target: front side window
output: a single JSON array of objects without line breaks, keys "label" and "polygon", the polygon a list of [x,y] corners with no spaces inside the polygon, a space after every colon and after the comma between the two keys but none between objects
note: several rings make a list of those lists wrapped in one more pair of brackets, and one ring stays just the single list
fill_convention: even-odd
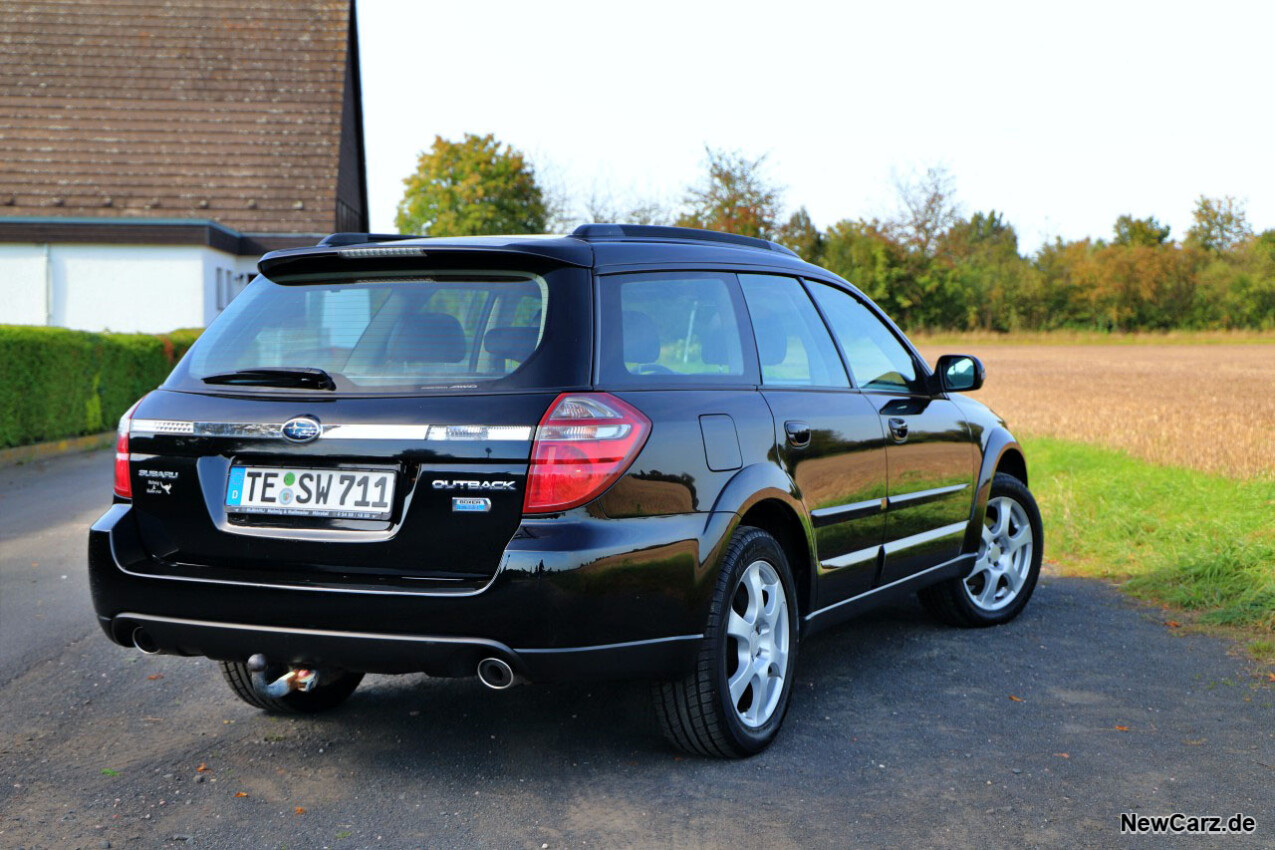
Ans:
[{"label": "front side window", "polygon": [[764,385],[780,387],[849,387],[848,379],[827,329],[799,281],[790,277],[761,274],[740,274],[739,278],[752,321]]},{"label": "front side window", "polygon": [[918,387],[918,375],[915,363],[909,351],[880,319],[863,303],[849,293],[825,284],[811,282],[811,290],[845,355],[855,381],[860,388],[871,390],[902,391],[915,391]]},{"label": "front side window", "polygon": [[224,377],[260,369],[320,369],[330,375],[338,392],[375,393],[520,384],[516,377],[542,347],[550,303],[548,284],[542,276],[518,272],[445,272],[414,274],[411,278],[355,280],[282,285],[263,278],[248,287],[207,330],[173,376],[180,383],[225,384]]},{"label": "front side window", "polygon": [[735,293],[733,275],[696,272],[665,272],[650,274],[609,275],[599,278],[602,313],[600,344],[601,373],[605,382],[626,385],[644,385],[696,382],[721,383],[743,383],[750,380],[739,327],[740,307]]}]

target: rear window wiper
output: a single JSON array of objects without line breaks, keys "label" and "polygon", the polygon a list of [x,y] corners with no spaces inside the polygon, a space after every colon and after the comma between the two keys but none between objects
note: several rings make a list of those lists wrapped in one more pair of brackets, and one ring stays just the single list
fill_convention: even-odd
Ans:
[{"label": "rear window wiper", "polygon": [[336,385],[332,377],[324,369],[307,367],[260,367],[202,377],[202,382],[210,384],[266,386],[289,388],[293,387],[326,390],[331,391],[336,389]]}]

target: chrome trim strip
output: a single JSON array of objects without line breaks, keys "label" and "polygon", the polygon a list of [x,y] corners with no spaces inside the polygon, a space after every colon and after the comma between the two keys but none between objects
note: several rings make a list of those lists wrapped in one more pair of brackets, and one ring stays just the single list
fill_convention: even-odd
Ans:
[{"label": "chrome trim strip", "polygon": [[155,435],[159,434],[251,438],[282,438],[282,423],[273,424],[263,423],[230,423],[135,419],[130,422],[130,434],[145,435]]},{"label": "chrome trim strip", "polygon": [[932,489],[907,493],[898,496],[892,495],[888,497],[889,507],[936,499],[943,496],[959,492],[968,488],[970,483],[955,485]]},{"label": "chrome trim strip", "polygon": [[[962,521],[917,534],[884,543],[884,550],[887,555],[956,535],[965,533],[969,521]],[[825,569],[832,570],[843,568],[866,562],[875,558],[880,547],[874,546],[832,558],[821,562],[820,566]]]},{"label": "chrome trim strip", "polygon": [[884,546],[886,555],[964,533],[968,525],[968,521],[962,521],[925,532],[887,542]]},{"label": "chrome trim strip", "polygon": [[529,426],[456,425],[434,425],[429,428],[427,439],[438,441],[516,441],[525,442],[531,440],[533,428]]},{"label": "chrome trim strip", "polygon": [[601,651],[653,645],[671,642],[679,642],[701,640],[704,634],[695,634],[662,638],[633,641],[601,645],[594,645],[577,647],[521,649],[515,648],[514,652],[526,655]]},{"label": "chrome trim strip", "polygon": [[930,568],[901,578],[889,583],[809,613],[803,619],[808,622],[816,617],[847,604],[852,603],[893,587],[901,583],[911,581],[932,572],[950,567],[954,563],[970,555],[961,555]]},{"label": "chrome trim strip", "polygon": [[854,519],[875,515],[887,509],[887,497],[880,498],[848,504],[816,509],[811,511],[812,521],[816,528]]},{"label": "chrome trim strip", "polygon": [[[450,425],[361,423],[323,424],[319,439],[392,440],[415,441],[506,441],[529,442],[535,429],[531,426],[467,424]],[[130,421],[130,434],[145,435],[180,435],[258,439],[282,438],[283,423],[238,423],[140,419]]]},{"label": "chrome trim strip", "polygon": [[839,569],[875,560],[881,547],[875,546],[835,557],[821,563],[821,567],[831,570]]},{"label": "chrome trim strip", "polygon": [[193,434],[195,430],[195,423],[188,421],[133,419],[130,423],[129,434],[151,433],[162,434]]},{"label": "chrome trim strip", "polygon": [[385,424],[332,424],[324,425],[320,439],[404,440],[421,441],[427,439],[429,425]]}]

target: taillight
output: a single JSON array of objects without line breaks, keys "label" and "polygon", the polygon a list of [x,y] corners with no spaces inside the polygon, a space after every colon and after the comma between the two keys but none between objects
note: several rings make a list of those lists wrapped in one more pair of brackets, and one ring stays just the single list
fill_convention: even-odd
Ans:
[{"label": "taillight", "polygon": [[650,420],[632,406],[606,393],[563,393],[551,404],[538,426],[532,450],[524,503],[524,513],[541,513],[566,510],[591,501],[622,476],[640,451],[651,430]]},{"label": "taillight", "polygon": [[117,496],[128,499],[132,498],[129,458],[129,431],[132,415],[140,403],[140,398],[122,416],[119,420],[115,450],[114,479],[114,491]]}]

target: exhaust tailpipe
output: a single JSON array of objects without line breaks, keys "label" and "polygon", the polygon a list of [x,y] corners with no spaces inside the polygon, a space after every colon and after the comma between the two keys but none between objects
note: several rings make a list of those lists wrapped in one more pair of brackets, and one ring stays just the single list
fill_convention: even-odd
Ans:
[{"label": "exhaust tailpipe", "polygon": [[484,685],[494,690],[505,690],[518,683],[520,679],[514,672],[509,664],[501,658],[489,657],[480,661],[477,667],[477,676]]},{"label": "exhaust tailpipe", "polygon": [[158,654],[160,650],[158,645],[150,634],[145,631],[143,627],[139,626],[133,630],[131,637],[132,642],[136,649],[144,654],[149,655]]}]

